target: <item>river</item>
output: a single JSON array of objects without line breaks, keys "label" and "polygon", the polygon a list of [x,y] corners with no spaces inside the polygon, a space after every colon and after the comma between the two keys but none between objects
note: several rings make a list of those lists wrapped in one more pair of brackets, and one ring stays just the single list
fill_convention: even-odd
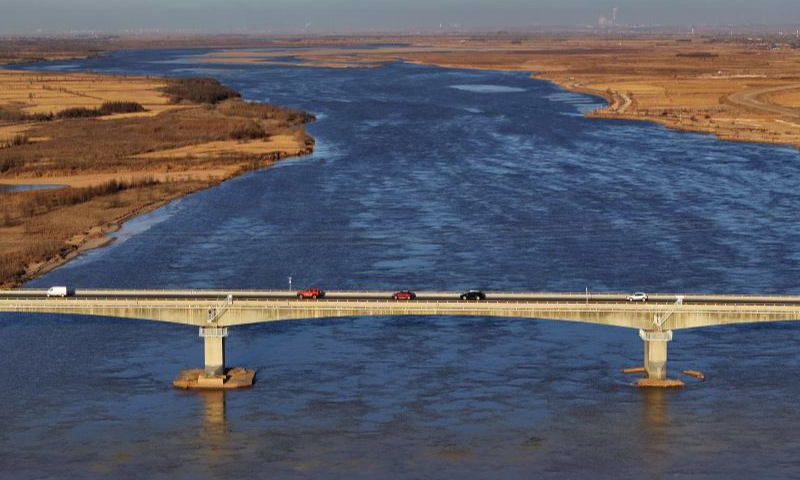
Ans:
[{"label": "river", "polygon": [[[27,66],[32,69],[216,77],[249,99],[308,109],[319,118],[308,130],[317,140],[316,152],[199,192],[126,224],[113,246],[92,252],[27,286],[206,288],[276,288],[318,286],[330,289],[468,289],[535,291],[636,291],[800,294],[799,154],[794,148],[724,142],[707,135],[670,131],[652,123],[586,119],[582,114],[603,104],[599,98],[571,93],[522,73],[457,70],[393,63],[374,69],[334,69],[291,66],[200,64],[191,50],[119,52],[107,57]],[[195,328],[106,318],[3,315],[0,322],[0,400],[7,413],[0,418],[0,478],[354,478],[775,479],[800,477],[800,380],[800,326],[793,324],[742,325],[677,332],[670,346],[670,373],[690,368],[705,372],[709,380],[674,391],[639,390],[619,369],[641,364],[642,344],[635,331],[571,323],[493,318],[356,318],[287,322],[233,328],[228,343],[228,363],[258,370],[252,390],[204,394],[175,390],[170,383],[178,370],[202,364],[202,345]]]}]

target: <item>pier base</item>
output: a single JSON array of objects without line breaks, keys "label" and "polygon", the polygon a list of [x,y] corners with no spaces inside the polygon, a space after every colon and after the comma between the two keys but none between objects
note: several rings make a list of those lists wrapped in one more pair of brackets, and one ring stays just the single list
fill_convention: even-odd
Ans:
[{"label": "pier base", "polygon": [[199,336],[204,340],[204,368],[184,370],[180,372],[177,378],[173,381],[173,385],[178,388],[191,389],[210,389],[214,390],[246,388],[252,386],[256,372],[242,367],[227,369],[225,365],[225,339],[228,335],[228,327],[208,326],[199,328]]},{"label": "pier base", "polygon": [[247,388],[253,385],[256,372],[242,367],[228,369],[221,375],[208,376],[204,369],[194,369],[184,370],[180,372],[177,378],[173,381],[173,385],[178,388],[189,389],[232,389]]},{"label": "pier base", "polygon": [[677,388],[684,387],[685,383],[678,379],[657,379],[643,378],[637,381],[637,386],[643,388]]}]

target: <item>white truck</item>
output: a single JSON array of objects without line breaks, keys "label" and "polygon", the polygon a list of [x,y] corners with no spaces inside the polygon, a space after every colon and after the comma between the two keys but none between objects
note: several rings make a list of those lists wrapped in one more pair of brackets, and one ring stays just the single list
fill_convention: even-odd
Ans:
[{"label": "white truck", "polygon": [[47,297],[67,297],[69,293],[67,286],[53,286],[48,289],[47,294],[46,292]]}]

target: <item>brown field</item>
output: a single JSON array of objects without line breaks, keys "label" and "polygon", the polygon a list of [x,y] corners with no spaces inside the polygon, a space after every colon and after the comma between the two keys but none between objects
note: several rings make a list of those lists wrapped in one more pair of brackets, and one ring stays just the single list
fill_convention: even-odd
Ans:
[{"label": "brown field", "polygon": [[103,76],[91,74],[57,74],[21,71],[0,70],[0,144],[19,134],[23,134],[37,124],[28,122],[20,122],[13,118],[13,114],[56,114],[70,108],[96,108],[107,102],[124,101],[134,99],[145,108],[146,112],[111,115],[103,118],[110,119],[129,117],[155,116],[164,111],[183,107],[177,104],[171,103],[162,90],[167,86],[163,79],[140,77]]},{"label": "brown field", "polygon": [[302,125],[313,118],[303,112],[241,101],[236,93],[211,81],[174,81],[155,78],[109,76],[89,74],[54,74],[0,70],[0,184],[14,185],[56,184],[70,187],[51,190],[0,193],[0,287],[15,286],[74,257],[82,250],[104,245],[106,233],[117,228],[121,222],[184,195],[218,183],[244,171],[266,167],[281,158],[308,153],[314,144]]}]

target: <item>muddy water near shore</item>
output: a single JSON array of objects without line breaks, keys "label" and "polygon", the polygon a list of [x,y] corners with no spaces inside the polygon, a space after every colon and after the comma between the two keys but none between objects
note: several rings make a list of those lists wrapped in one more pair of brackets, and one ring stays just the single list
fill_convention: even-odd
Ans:
[{"label": "muddy water near shore", "polygon": [[[44,68],[154,74],[213,75],[254,100],[306,108],[320,119],[308,128],[318,143],[315,154],[235,179],[137,219],[119,241],[51,273],[28,286],[283,288],[291,275],[294,285],[332,288],[550,290],[800,293],[799,154],[788,148],[722,142],[704,135],[668,131],[654,124],[584,119],[581,114],[603,103],[601,99],[569,93],[523,74],[456,70],[396,64],[373,70],[193,64],[194,51],[122,52],[88,61],[50,64]],[[228,362],[258,370],[256,386],[247,391],[200,395],[170,388],[176,371],[202,363],[202,345],[193,328],[113,319],[2,315],[0,325],[4,386],[0,398],[10,414],[0,418],[0,478],[533,478],[796,478],[799,474],[800,392],[800,328],[792,324],[748,325],[677,332],[670,346],[670,372],[690,369],[705,372],[708,380],[677,391],[642,391],[618,370],[641,364],[642,346],[635,331],[596,326],[514,319],[470,318],[361,318],[291,322],[234,328],[228,342]]]}]

